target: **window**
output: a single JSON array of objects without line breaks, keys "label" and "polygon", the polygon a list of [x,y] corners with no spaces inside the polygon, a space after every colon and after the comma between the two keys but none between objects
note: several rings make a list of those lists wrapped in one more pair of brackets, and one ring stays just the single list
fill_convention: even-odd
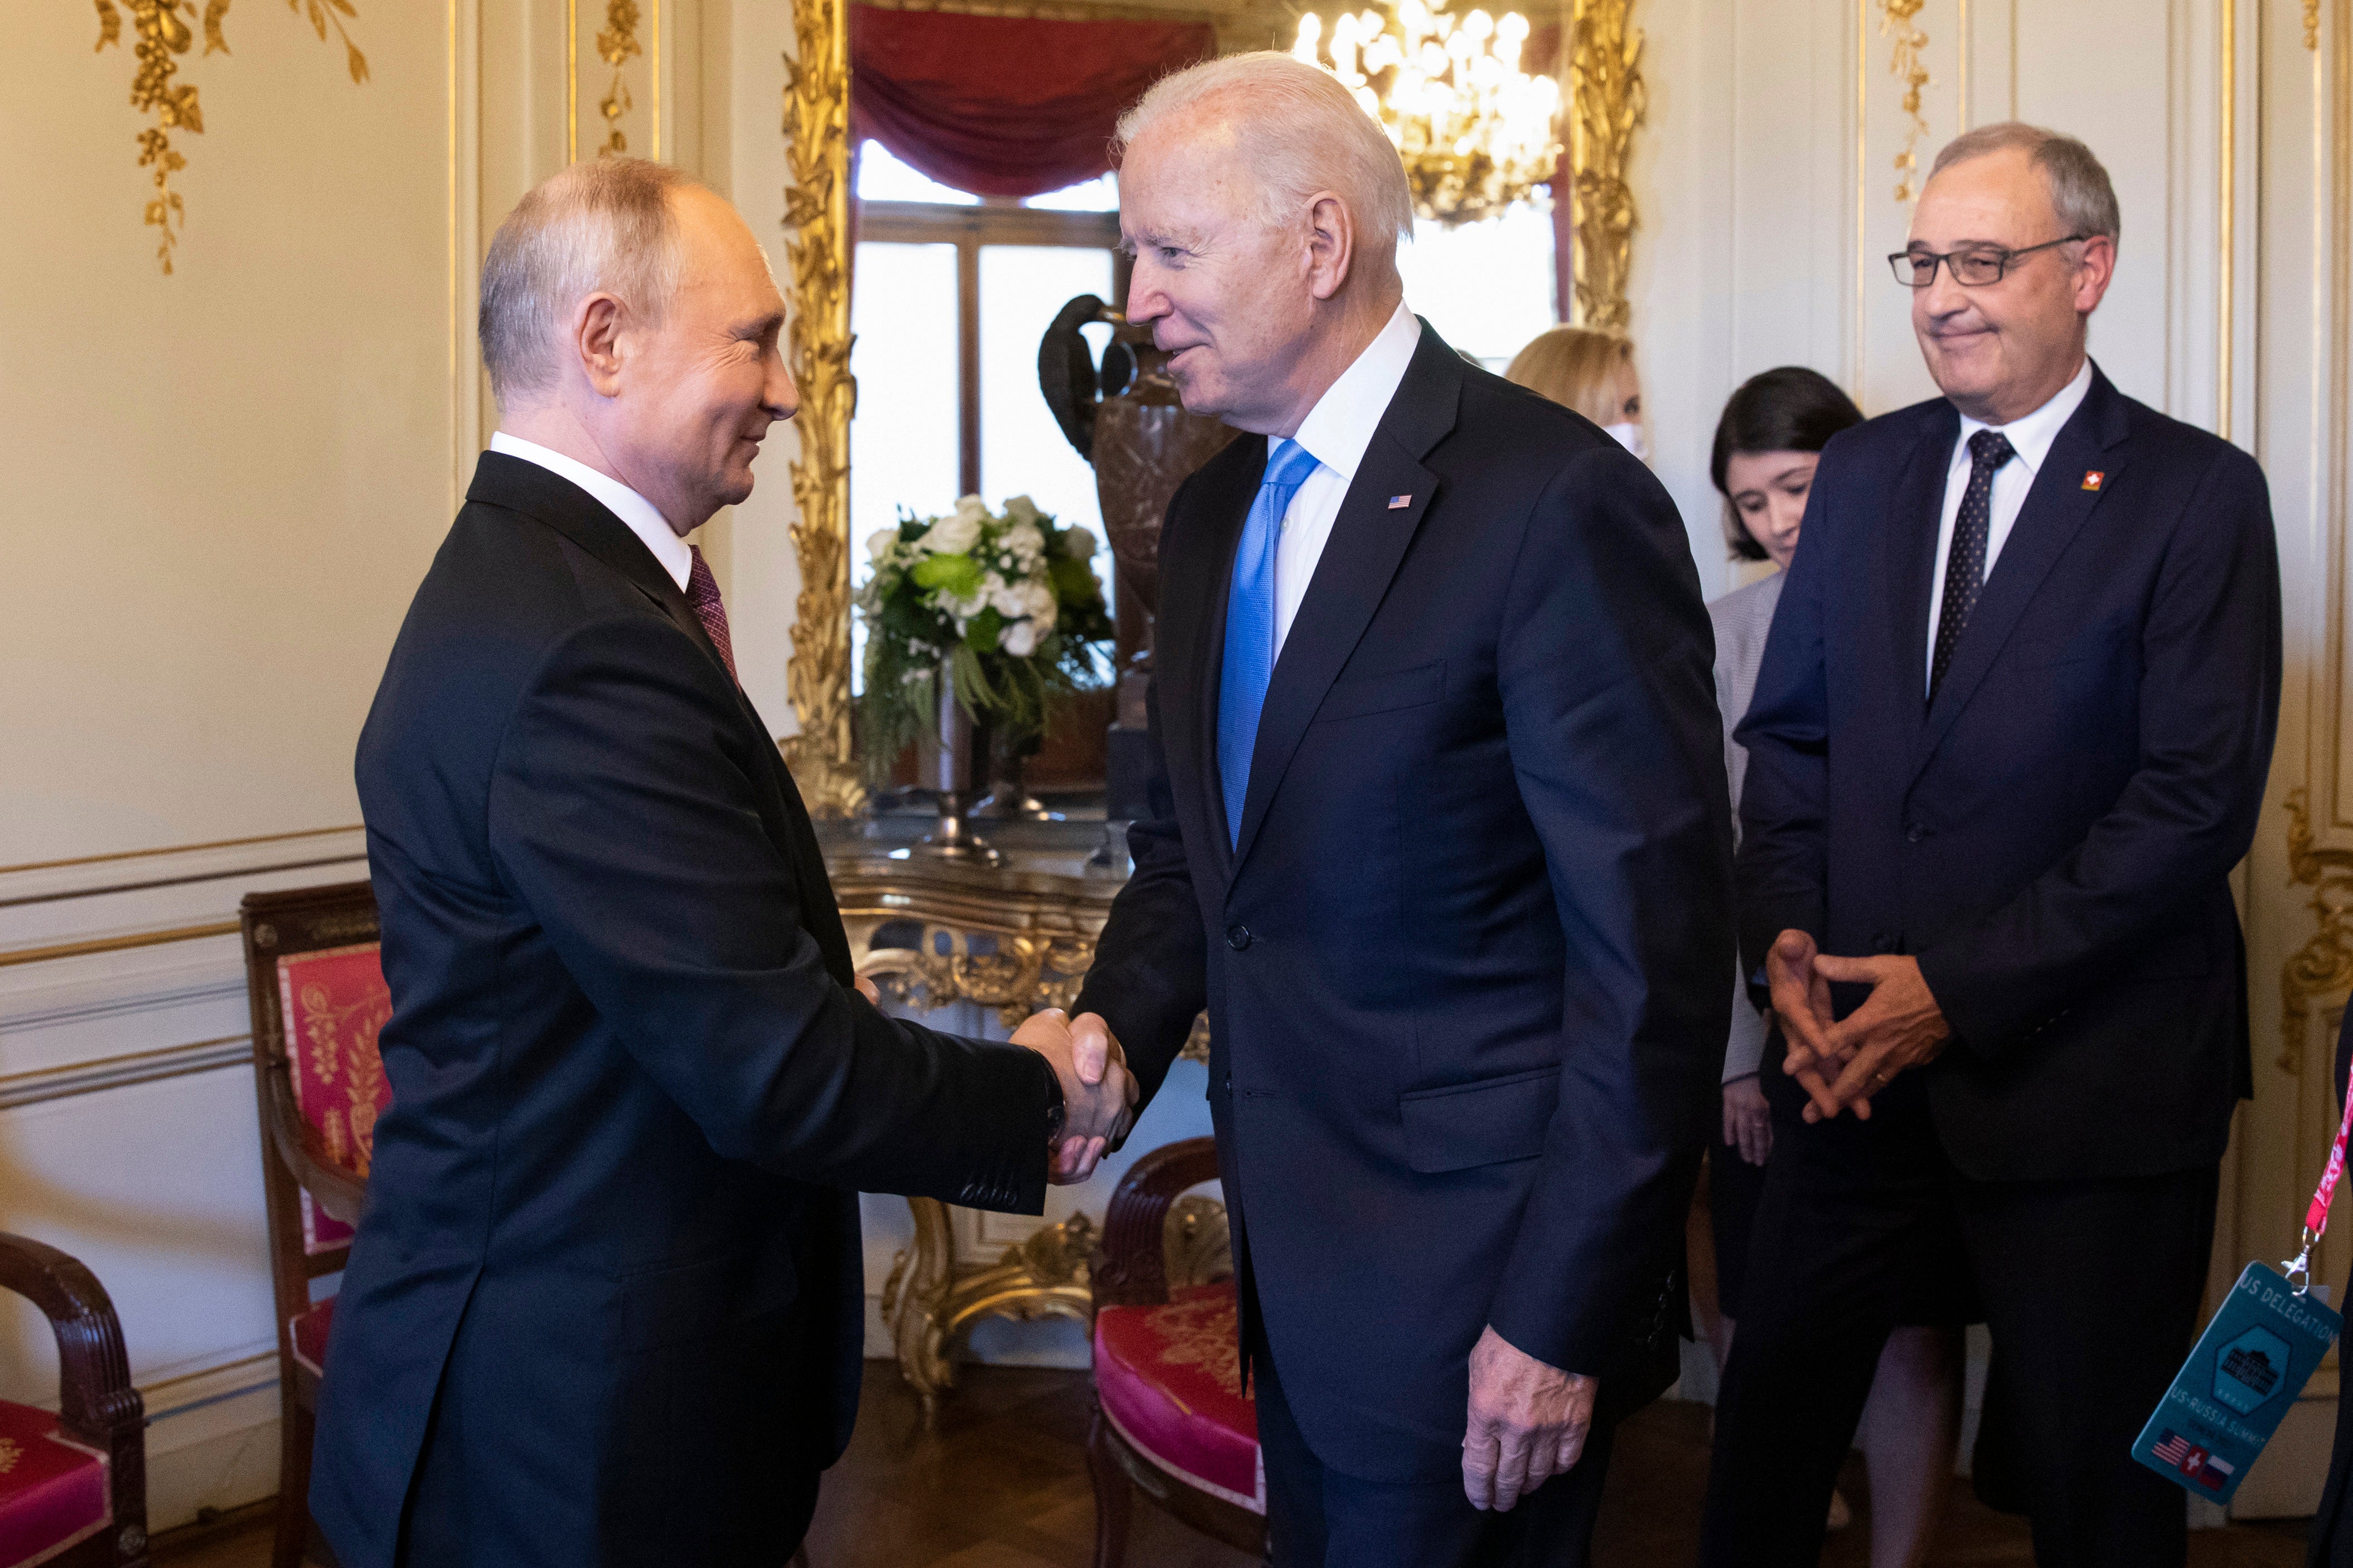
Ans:
[{"label": "window", "polygon": [[[979,493],[993,505],[1024,492],[1060,521],[1103,536],[1092,468],[1063,437],[1039,389],[1036,355],[1045,330],[1069,299],[1089,293],[1114,302],[1124,291],[1125,258],[1119,257],[1115,182],[1109,176],[1020,202],[987,200],[934,183],[870,141],[860,148],[857,192],[860,203],[851,320],[858,405],[850,433],[853,571],[861,582],[868,569],[862,541],[895,521],[902,508],[925,516],[947,511],[961,494]],[[862,689],[863,628],[855,632],[853,679]],[[1105,546],[1094,564],[1109,587],[1112,560]]]}]

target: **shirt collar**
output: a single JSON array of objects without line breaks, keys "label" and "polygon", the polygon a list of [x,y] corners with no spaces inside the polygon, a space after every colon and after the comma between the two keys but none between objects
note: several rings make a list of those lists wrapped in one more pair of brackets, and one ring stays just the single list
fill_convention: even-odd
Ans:
[{"label": "shirt collar", "polygon": [[1388,323],[1325,392],[1303,419],[1293,439],[1344,480],[1352,481],[1372,437],[1402,381],[1419,344],[1422,326],[1402,300]]},{"label": "shirt collar", "polygon": [[536,464],[579,487],[617,517],[641,541],[682,592],[687,588],[692,567],[692,551],[688,542],[674,531],[653,503],[617,479],[558,452],[498,430],[491,437],[491,450]]},{"label": "shirt collar", "polygon": [[2093,367],[2088,356],[2073,378],[2055,395],[2040,407],[2003,426],[1992,426],[1963,415],[1957,451],[1965,453],[1970,438],[1980,430],[1990,428],[2000,430],[2031,477],[2038,472],[2057,436],[2083,403],[2091,384]]}]

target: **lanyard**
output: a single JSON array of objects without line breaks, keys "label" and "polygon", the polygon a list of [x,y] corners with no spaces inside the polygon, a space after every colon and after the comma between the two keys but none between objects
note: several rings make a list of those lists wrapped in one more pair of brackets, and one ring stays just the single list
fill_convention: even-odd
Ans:
[{"label": "lanyard", "polygon": [[2335,1192],[2346,1166],[2348,1137],[2353,1137],[2353,1089],[2348,1089],[2340,1125],[2323,1173],[2306,1213],[2297,1257],[2283,1264],[2283,1270],[2300,1297],[2309,1289],[2309,1255],[2326,1229]]}]

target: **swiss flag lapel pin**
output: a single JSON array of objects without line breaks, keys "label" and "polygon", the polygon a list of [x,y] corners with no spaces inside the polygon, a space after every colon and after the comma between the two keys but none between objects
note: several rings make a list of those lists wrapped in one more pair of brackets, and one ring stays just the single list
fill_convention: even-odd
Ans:
[{"label": "swiss flag lapel pin", "polygon": [[2103,470],[2086,470],[2083,479],[2081,489],[2088,492],[2097,492],[2103,489],[2106,476]]}]

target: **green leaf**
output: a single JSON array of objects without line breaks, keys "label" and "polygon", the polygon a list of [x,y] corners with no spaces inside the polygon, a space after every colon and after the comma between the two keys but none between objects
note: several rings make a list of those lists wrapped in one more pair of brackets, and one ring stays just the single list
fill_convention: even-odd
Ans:
[{"label": "green leaf", "polygon": [[984,568],[969,555],[929,555],[912,569],[911,576],[918,586],[927,590],[944,590],[951,597],[968,598],[979,585],[984,574]]},{"label": "green leaf", "polygon": [[965,647],[977,653],[995,651],[1005,623],[1002,616],[993,606],[983,610],[970,621],[965,639]]}]

